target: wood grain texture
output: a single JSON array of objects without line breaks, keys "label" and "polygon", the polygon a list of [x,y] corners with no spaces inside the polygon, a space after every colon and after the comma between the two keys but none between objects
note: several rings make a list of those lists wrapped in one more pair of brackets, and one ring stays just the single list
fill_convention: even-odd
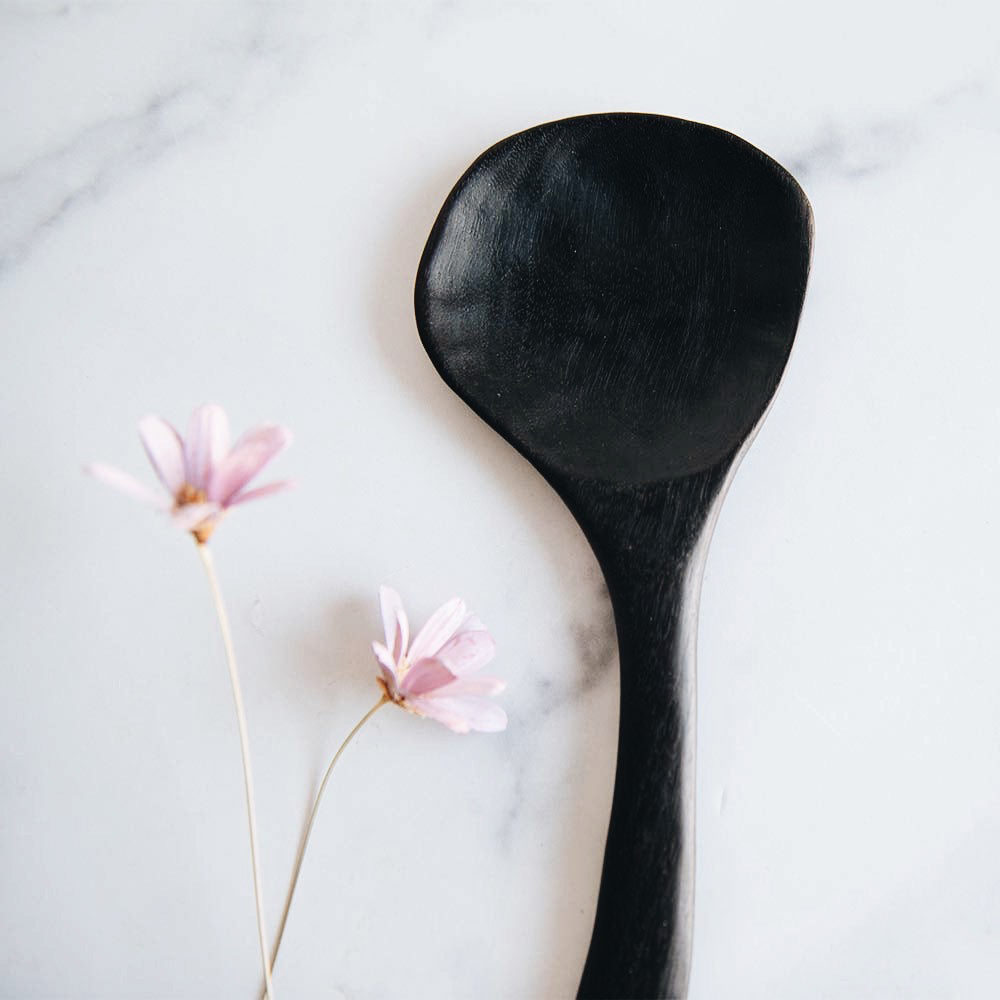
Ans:
[{"label": "wood grain texture", "polygon": [[729,479],[771,402],[790,352],[805,291],[811,246],[811,212],[802,190],[780,166],[743,140],[715,128],[667,117],[621,113],[587,116],[549,123],[508,138],[484,153],[457,182],[433,228],[418,270],[415,299],[418,328],[428,354],[448,385],[541,471],[579,521],[601,565],[613,602],[620,653],[621,707],[616,780],[594,932],[578,995],[585,998],[684,997],[689,974],[693,904],[695,652],[698,591],[709,536]]}]

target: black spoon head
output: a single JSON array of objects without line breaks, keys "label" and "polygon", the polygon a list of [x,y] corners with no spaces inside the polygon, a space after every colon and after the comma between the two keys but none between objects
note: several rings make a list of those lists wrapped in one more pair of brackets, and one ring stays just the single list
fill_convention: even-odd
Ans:
[{"label": "black spoon head", "polygon": [[791,348],[805,290],[811,243],[811,215],[805,195],[785,170],[747,142],[716,128],[662,116],[620,113],[585,116],[545,124],[503,140],[484,153],[461,178],[439,214],[420,263],[416,287],[416,319],[425,348],[447,384],[542,470],[575,478],[637,484],[680,478],[731,460],[759,423],[775,391]]}]

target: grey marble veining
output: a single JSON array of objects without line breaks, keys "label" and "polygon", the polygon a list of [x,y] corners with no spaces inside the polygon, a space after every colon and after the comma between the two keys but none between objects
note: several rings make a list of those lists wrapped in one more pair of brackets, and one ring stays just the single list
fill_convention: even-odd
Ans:
[{"label": "grey marble veining", "polygon": [[886,115],[847,129],[829,122],[808,146],[787,160],[788,169],[803,179],[835,177],[849,181],[862,179],[871,174],[896,169],[905,169],[909,157],[919,154],[920,147],[964,127],[996,131],[1000,117],[1000,105],[991,87],[989,74],[983,73],[950,88],[910,109]]},{"label": "grey marble veining", "polygon": [[[56,136],[56,142],[0,176],[0,276],[30,253],[34,243],[79,206],[104,200],[118,183],[177,149],[183,142],[199,136],[207,142],[231,126],[231,118],[257,110],[262,102],[275,99],[295,76],[297,64],[308,57],[308,44],[293,5],[283,9],[255,3],[223,4],[231,16],[221,20],[216,38],[191,37],[194,59],[188,51],[168,79],[158,80],[152,92],[136,94],[125,90],[114,113],[100,115],[69,136]],[[146,25],[125,4],[69,4],[13,6],[0,14],[12,25],[11,37],[17,38],[17,21],[30,17],[34,37],[46,41],[45,19],[53,20],[52,32],[67,35],[72,46],[72,25],[98,15],[114,24],[116,13],[128,14],[140,45]],[[82,59],[99,53],[80,50]]]}]

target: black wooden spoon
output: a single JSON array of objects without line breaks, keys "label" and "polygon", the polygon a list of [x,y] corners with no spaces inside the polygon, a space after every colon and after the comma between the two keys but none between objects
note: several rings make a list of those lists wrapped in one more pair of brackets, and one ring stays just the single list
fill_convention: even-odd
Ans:
[{"label": "black wooden spoon", "polygon": [[811,212],[805,195],[785,170],[747,142],[713,127],[654,115],[602,114],[551,122],[505,139],[484,153],[461,178],[440,212],[419,265],[415,295],[417,322],[424,347],[446,383],[539,469],[576,516],[600,563],[612,598],[619,644],[621,694],[617,773],[594,931],[580,987],[580,998],[685,997],[689,978],[694,862],[695,643],[698,596],[707,543],[730,477],[772,400],[791,348],[805,292],[811,246]]}]

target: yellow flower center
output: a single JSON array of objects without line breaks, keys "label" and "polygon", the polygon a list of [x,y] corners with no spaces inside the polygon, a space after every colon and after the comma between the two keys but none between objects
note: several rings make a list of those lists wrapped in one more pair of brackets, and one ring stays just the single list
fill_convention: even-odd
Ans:
[{"label": "yellow flower center", "polygon": [[177,507],[195,503],[204,503],[207,498],[205,491],[197,488],[185,482],[178,491],[175,497],[175,503]]},{"label": "yellow flower center", "polygon": [[397,679],[401,682],[410,669],[410,664],[407,657],[405,655],[400,657],[397,666]]}]

